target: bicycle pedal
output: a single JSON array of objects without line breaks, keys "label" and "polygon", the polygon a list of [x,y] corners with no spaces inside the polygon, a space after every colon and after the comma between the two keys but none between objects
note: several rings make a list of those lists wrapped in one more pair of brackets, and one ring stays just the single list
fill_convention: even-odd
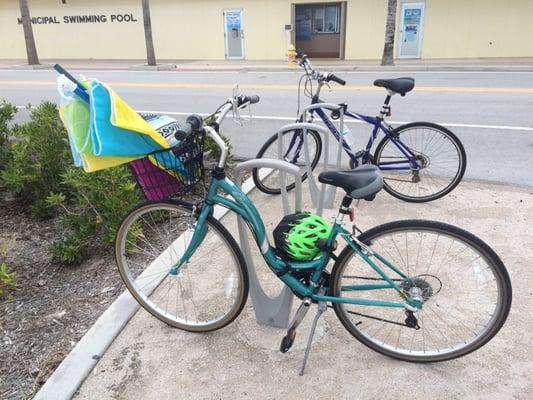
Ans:
[{"label": "bicycle pedal", "polygon": [[283,337],[280,346],[280,352],[285,353],[291,348],[294,343],[296,335],[296,331],[292,331],[292,332],[287,333],[287,335]]}]

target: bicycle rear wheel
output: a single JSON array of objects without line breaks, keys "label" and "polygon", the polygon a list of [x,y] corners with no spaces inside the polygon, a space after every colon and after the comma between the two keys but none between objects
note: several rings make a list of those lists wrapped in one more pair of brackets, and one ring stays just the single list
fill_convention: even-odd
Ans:
[{"label": "bicycle rear wheel", "polygon": [[245,305],[248,293],[248,277],[243,256],[231,234],[214,218],[208,218],[206,236],[188,262],[179,267],[177,274],[170,274],[171,268],[178,264],[192,237],[195,222],[190,204],[174,201],[154,202],[144,203],[132,210],[123,221],[118,231],[116,241],[116,262],[125,285],[140,305],[157,318],[171,326],[194,332],[205,332],[222,328],[234,320],[240,313]]},{"label": "bicycle rear wheel", "polygon": [[[300,130],[286,131],[282,135],[283,145],[282,147],[283,155],[282,159],[295,165],[302,169],[302,183],[307,177],[307,172],[305,172],[305,150],[303,144],[303,132]],[[262,177],[265,169],[253,169],[253,179],[256,186],[260,191],[269,194],[280,194],[281,192],[279,171],[274,171],[265,177]],[[321,139],[319,133],[315,131],[308,130],[307,140],[308,138],[309,157],[311,161],[311,169],[314,170],[320,158],[322,147]],[[264,158],[279,159],[278,146],[278,134],[275,134],[267,140],[258,153],[256,158]],[[295,186],[294,179],[291,174],[285,174],[287,185],[286,187],[287,191],[292,190]]]},{"label": "bicycle rear wheel", "polygon": [[411,150],[420,166],[420,170],[404,169],[397,169],[387,170],[387,168],[402,167],[407,168],[409,164],[407,158],[394,142],[388,137],[383,138],[376,148],[373,162],[381,168],[384,179],[384,189],[393,196],[402,200],[410,202],[427,202],[443,197],[455,188],[463,177],[466,167],[466,154],[463,146],[459,139],[448,129],[437,124],[425,122],[415,122],[400,126],[394,130],[401,142]]},{"label": "bicycle rear wheel", "polygon": [[[416,362],[430,362],[450,360],[467,354],[486,344],[500,329],[508,316],[512,299],[512,291],[509,276],[501,260],[489,246],[474,235],[453,226],[437,222],[408,220],[385,224],[374,228],[362,234],[359,239],[408,275],[406,279],[395,273],[391,275],[388,269],[374,257],[374,261],[400,286],[407,297],[415,290],[421,293],[424,303],[422,309],[414,314],[418,320],[419,330],[406,326],[406,314],[404,308],[395,308],[334,303],[335,312],[344,326],[354,337],[373,350],[397,359]],[[336,296],[403,302],[396,289],[380,289],[361,291],[347,291],[346,285],[385,283],[386,282],[347,246],[341,254],[332,271],[332,292]]]}]

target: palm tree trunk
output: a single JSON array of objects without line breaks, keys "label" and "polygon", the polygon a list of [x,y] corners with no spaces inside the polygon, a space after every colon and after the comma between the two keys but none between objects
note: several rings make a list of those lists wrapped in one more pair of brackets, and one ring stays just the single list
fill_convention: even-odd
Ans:
[{"label": "palm tree trunk", "polygon": [[381,65],[394,65],[394,52],[395,32],[396,28],[395,27],[397,7],[397,0],[388,0],[388,10],[387,14],[386,27],[384,47],[382,56]]},{"label": "palm tree trunk", "polygon": [[28,64],[31,65],[39,65],[39,59],[37,53],[32,27],[31,19],[27,0],[19,0],[20,9],[23,28],[25,40],[27,56]]},{"label": "palm tree trunk", "polygon": [[148,65],[152,66],[156,66],[156,60],[153,42],[150,12],[149,0],[142,0],[142,4],[144,25],[145,38],[147,55],[147,61]]}]

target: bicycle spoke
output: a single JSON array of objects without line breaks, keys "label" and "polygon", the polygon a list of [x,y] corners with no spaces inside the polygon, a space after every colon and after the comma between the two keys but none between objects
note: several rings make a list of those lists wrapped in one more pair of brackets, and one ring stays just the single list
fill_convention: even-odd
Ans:
[{"label": "bicycle spoke", "polygon": [[[194,231],[188,228],[192,217],[190,209],[171,204],[163,204],[147,205],[126,219],[124,224],[130,228],[139,227],[144,230],[144,234],[137,237],[121,230],[121,245],[135,250],[131,253],[122,250],[119,265],[123,279],[138,301],[156,317],[171,325],[186,329],[205,330],[215,329],[229,323],[235,314],[240,311],[243,293],[242,268],[226,237],[210,223],[207,223],[207,232],[199,247],[191,254],[187,262],[179,266],[175,275],[170,274],[190,245]],[[232,281],[230,290],[225,290],[228,280]]]},{"label": "bicycle spoke", "polygon": [[[453,358],[474,346],[479,346],[479,338],[488,334],[501,310],[500,282],[494,274],[495,265],[482,263],[485,259],[476,247],[459,236],[437,228],[432,228],[434,223],[421,223],[406,221],[390,225],[413,226],[412,229],[390,229],[368,241],[371,248],[392,262],[391,252],[407,268],[408,278],[398,280],[398,284],[409,297],[411,287],[418,287],[422,303],[421,310],[412,314],[418,321],[418,329],[406,326],[408,322],[405,309],[373,306],[366,306],[354,317],[345,305],[342,309],[350,322],[347,326],[352,333],[364,343],[370,343],[371,347],[403,359],[407,357],[417,359],[442,359]],[[343,267],[336,266],[333,271],[336,290],[344,284],[356,285],[381,278],[369,278],[364,261],[356,256],[340,260]],[[342,292],[354,298],[372,299],[384,301],[393,301],[398,292],[389,290]],[[341,275],[335,268],[343,268]],[[372,316],[365,318],[365,314]]]}]

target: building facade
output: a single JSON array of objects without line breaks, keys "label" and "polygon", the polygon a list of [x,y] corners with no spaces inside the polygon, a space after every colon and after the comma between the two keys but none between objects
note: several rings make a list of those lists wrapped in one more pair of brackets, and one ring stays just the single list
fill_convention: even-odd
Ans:
[{"label": "building facade", "polygon": [[[312,56],[353,60],[371,60],[382,58],[388,0],[357,0],[337,1],[305,0],[150,0],[151,18],[156,55],[158,59],[183,60],[203,59],[208,60],[238,59],[257,60],[281,60],[285,58],[288,44],[292,43]],[[533,0],[398,0],[396,28],[395,59],[409,58],[420,59],[533,57]],[[146,55],[141,0],[29,0],[35,38],[39,56],[44,59],[144,59]],[[0,0],[0,59],[25,59],[26,53],[18,0]]]}]

